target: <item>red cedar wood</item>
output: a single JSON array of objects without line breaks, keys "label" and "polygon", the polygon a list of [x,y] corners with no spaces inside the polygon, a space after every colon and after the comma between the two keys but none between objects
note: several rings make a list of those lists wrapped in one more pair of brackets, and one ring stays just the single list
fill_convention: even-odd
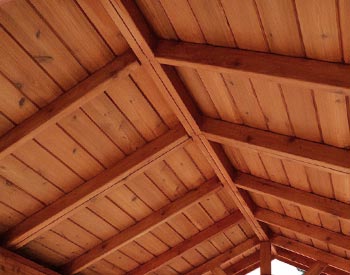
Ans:
[{"label": "red cedar wood", "polygon": [[227,274],[224,270],[219,267],[214,268],[211,272],[212,272],[212,275],[227,275]]},{"label": "red cedar wood", "polygon": [[302,85],[309,87],[325,88],[329,90],[338,93],[340,89],[344,94],[349,95],[350,81],[348,77],[350,70],[350,66],[346,65],[295,57],[277,55],[269,53],[265,53],[199,44],[195,44],[183,42],[179,42],[164,40],[160,40],[155,51],[156,59],[162,64],[189,67],[195,69],[201,69],[214,71],[222,73],[227,73],[238,74],[250,77],[276,81],[280,83],[288,83]]},{"label": "red cedar wood", "polygon": [[276,236],[271,239],[272,244],[276,246],[281,247],[285,249],[302,255],[313,259],[319,261],[324,262],[335,268],[339,269],[343,271],[350,272],[350,262],[346,259],[324,251],[308,245],[302,243],[282,236]]},{"label": "red cedar wood", "polygon": [[[293,252],[280,248],[277,249],[276,259],[286,263],[300,268],[306,270],[310,267],[315,263],[315,260],[309,258]],[[324,272],[323,273],[323,274],[334,275],[344,275],[348,274],[348,273],[332,267],[328,266]]]},{"label": "red cedar wood", "polygon": [[256,150],[282,158],[295,160],[303,162],[303,164],[320,168],[330,172],[338,171],[342,173],[350,173],[350,165],[349,150],[342,149],[327,145],[287,136],[269,132],[250,127],[204,117],[202,120],[201,128],[206,138],[218,143],[230,146],[236,146]]},{"label": "red cedar wood", "polygon": [[238,262],[230,266],[224,270],[227,274],[231,275],[235,275],[240,272],[252,266],[254,266],[257,264],[261,265],[260,264],[260,251],[258,251],[244,258]]},{"label": "red cedar wood", "polygon": [[270,196],[282,201],[284,201],[303,207],[307,207],[318,211],[319,212],[329,214],[345,219],[350,220],[350,205],[348,204],[317,195],[304,191],[286,186],[281,184],[239,172],[236,174],[235,181],[238,187],[245,190],[255,193]]},{"label": "red cedar wood", "polygon": [[241,195],[234,184],[230,175],[223,163],[223,159],[225,155],[218,157],[215,152],[211,143],[206,138],[202,136],[198,123],[200,117],[199,112],[194,103],[189,97],[189,95],[179,77],[173,68],[161,66],[154,56],[153,50],[158,40],[149,28],[142,15],[133,1],[126,1],[114,0],[110,1],[104,0],[103,4],[127,41],[149,73],[159,88],[163,95],[186,130],[192,137],[207,158],[209,162],[213,167],[219,178],[233,198],[236,204],[246,218],[248,222],[261,240],[267,240],[268,237],[265,231],[255,219],[253,213],[245,200]]},{"label": "red cedar wood", "polygon": [[260,208],[255,209],[255,215],[258,220],[264,223],[281,228],[309,237],[328,243],[341,249],[346,249],[344,250],[350,251],[350,240],[349,236],[332,231],[309,223],[286,216],[277,213],[266,209]]},{"label": "red cedar wood", "polygon": [[261,242],[260,247],[260,265],[261,275],[271,275],[271,258],[272,260],[271,251],[271,243],[269,242]]},{"label": "red cedar wood", "polygon": [[314,263],[310,268],[305,274],[306,275],[319,275],[326,269],[327,265],[327,264],[317,261],[319,262]]},{"label": "red cedar wood", "polygon": [[184,146],[188,142],[188,137],[181,126],[168,131],[167,133],[148,143],[110,168],[105,170],[93,178],[57,200],[55,202],[36,213],[6,233],[3,239],[3,246],[14,248],[18,248],[23,246],[57,224],[75,213],[82,208],[87,206],[91,199],[95,199],[103,196],[112,188],[123,182],[122,180],[128,177],[142,173],[153,163],[162,160],[170,153]]},{"label": "red cedar wood", "polygon": [[154,212],[139,222],[100,244],[91,249],[82,255],[73,260],[62,267],[63,274],[74,274],[79,272],[114,252],[118,249],[150,231],[161,224],[164,223],[176,215],[180,213],[201,200],[218,191],[222,188],[222,184],[215,178],[201,185],[197,188],[190,191],[182,197],[158,210]]},{"label": "red cedar wood", "polygon": [[235,275],[246,275],[250,272],[255,270],[255,269],[259,268],[260,263],[257,263],[253,265],[247,268],[246,268],[239,272],[234,274]]},{"label": "red cedar wood", "polygon": [[112,84],[119,79],[125,77],[138,67],[139,65],[134,54],[129,51],[128,52],[120,56],[87,78],[46,106],[0,138],[0,160],[12,153],[22,145],[33,138],[43,130],[57,122],[97,96],[102,93]]},{"label": "red cedar wood", "polygon": [[219,266],[223,263],[231,259],[233,259],[241,255],[246,252],[255,248],[259,245],[259,241],[256,236],[247,240],[233,248],[232,248],[213,258],[201,265],[186,273],[186,275],[195,275],[204,273],[213,269]]},{"label": "red cedar wood", "polygon": [[195,247],[204,241],[209,239],[220,233],[226,229],[235,225],[243,221],[243,216],[239,211],[235,211],[235,212],[215,223],[211,226],[186,240],[172,248],[155,258],[138,267],[134,270],[128,273],[128,275],[140,275],[148,273],[157,269],[163,266],[172,259],[180,256],[189,250]]},{"label": "red cedar wood", "polygon": [[42,266],[27,259],[21,256],[10,251],[0,247],[0,271],[4,271],[6,274],[21,275],[19,274],[42,275],[60,275],[60,274]]}]

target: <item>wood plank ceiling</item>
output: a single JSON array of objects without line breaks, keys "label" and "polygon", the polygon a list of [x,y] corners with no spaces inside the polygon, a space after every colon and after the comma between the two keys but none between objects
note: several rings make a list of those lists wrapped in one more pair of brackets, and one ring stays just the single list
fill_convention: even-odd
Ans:
[{"label": "wood plank ceiling", "polygon": [[350,0],[71,0],[0,0],[0,274],[58,274],[67,275],[130,274],[134,275],[193,274],[244,274],[261,265],[263,274],[271,274],[270,260],[275,258],[308,270],[310,274],[350,274],[350,129],[349,124],[350,64]]}]

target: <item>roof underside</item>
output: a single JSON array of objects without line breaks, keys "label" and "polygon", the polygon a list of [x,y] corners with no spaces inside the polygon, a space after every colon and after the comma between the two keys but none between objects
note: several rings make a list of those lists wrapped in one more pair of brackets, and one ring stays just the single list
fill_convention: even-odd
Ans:
[{"label": "roof underside", "polygon": [[227,275],[244,274],[260,265],[260,242],[272,242],[272,257],[305,269],[321,262],[327,265],[322,274],[350,274],[350,165],[349,90],[350,36],[348,30],[350,22],[350,0],[136,0],[63,0],[0,0],[0,237],[4,248],[62,274],[96,275],[101,274],[220,274],[213,268],[220,267]]}]

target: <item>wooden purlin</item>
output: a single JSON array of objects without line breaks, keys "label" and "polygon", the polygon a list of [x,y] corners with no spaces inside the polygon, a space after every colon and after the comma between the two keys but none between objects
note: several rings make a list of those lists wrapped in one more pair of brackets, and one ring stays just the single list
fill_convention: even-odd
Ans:
[{"label": "wooden purlin", "polygon": [[294,204],[300,206],[305,207],[316,210],[319,212],[336,216],[340,218],[350,220],[350,205],[328,198],[313,194],[309,192],[298,190],[300,189],[293,188],[274,182],[243,173],[237,173],[235,180],[238,187],[247,191],[273,197],[279,200]]},{"label": "wooden purlin", "polygon": [[134,270],[128,273],[128,275],[142,275],[148,273],[157,269],[161,267],[174,258],[180,256],[190,249],[194,248],[198,245],[204,241],[209,239],[220,233],[226,229],[235,225],[243,220],[243,216],[239,211],[235,211],[235,212],[219,221],[214,224],[208,228],[200,232],[193,236],[189,239],[187,239],[181,243],[148,262],[138,267]]},{"label": "wooden purlin", "polygon": [[66,274],[74,274],[79,272],[114,252],[121,247],[130,243],[139,237],[149,232],[161,224],[166,222],[176,215],[187,209],[195,204],[220,190],[222,187],[221,183],[215,178],[201,185],[196,189],[190,191],[182,197],[158,210],[154,212],[139,222],[91,249],[62,267],[63,273]]},{"label": "wooden purlin", "polygon": [[345,272],[350,272],[350,264],[349,260],[324,251],[314,247],[305,244],[295,240],[290,239],[286,237],[280,236],[276,236],[271,239],[272,244],[278,247],[284,248],[285,249],[312,259],[326,263],[331,266]]},{"label": "wooden purlin", "polygon": [[250,149],[265,153],[279,158],[292,160],[300,162],[307,166],[318,168],[328,172],[349,173],[350,169],[349,151],[347,150],[324,144],[322,144],[288,136],[274,133],[246,126],[209,118],[210,117],[204,117],[201,124],[201,128],[206,138],[210,140],[224,145]]},{"label": "wooden purlin", "polygon": [[68,115],[78,108],[102,93],[115,81],[119,78],[125,77],[135,69],[139,67],[139,65],[134,54],[130,52],[128,52],[113,61],[86,79],[46,106],[29,118],[0,138],[0,159],[2,159],[13,152],[27,141],[33,138],[42,131],[51,125],[55,124],[61,119]]},{"label": "wooden purlin", "polygon": [[289,231],[322,241],[330,244],[333,246],[350,251],[350,240],[349,236],[329,230],[325,228],[318,226],[302,221],[285,216],[263,208],[259,208],[255,210],[255,215],[258,220],[264,223],[281,228],[285,229]]},{"label": "wooden purlin", "polygon": [[339,64],[302,58],[294,57],[236,49],[225,47],[218,47],[207,45],[164,40],[160,40],[155,51],[156,59],[162,64],[174,66],[182,66],[197,69],[209,70],[224,73],[230,73],[268,80],[277,81],[283,83],[289,83],[320,88],[325,88],[336,93],[343,89],[342,93],[349,95],[349,88],[350,82],[347,76],[350,71],[350,65]]},{"label": "wooden purlin", "polygon": [[254,249],[259,246],[259,241],[256,237],[252,237],[254,238],[249,239],[233,248],[232,248],[213,258],[199,266],[190,271],[185,274],[188,275],[195,275],[202,274],[211,270],[219,266],[223,263],[231,259],[233,259],[237,257],[242,255],[244,253]]},{"label": "wooden purlin", "polygon": [[229,275],[235,275],[240,272],[252,266],[255,266],[256,264],[260,265],[260,251],[258,251],[244,258],[238,262],[224,269],[225,272]]},{"label": "wooden purlin", "polygon": [[[279,260],[286,263],[300,268],[306,270],[312,266],[316,261],[310,258],[301,255],[281,248],[277,248],[277,253],[275,257]],[[323,274],[332,275],[346,275],[350,273],[343,271],[342,271],[333,267],[329,266],[323,272]]]},{"label": "wooden purlin", "polygon": [[219,178],[226,188],[260,240],[268,240],[268,236],[264,230],[255,219],[252,211],[236,187],[232,179],[232,172],[227,171],[224,162],[226,157],[223,153],[220,157],[217,155],[213,146],[201,133],[198,122],[201,118],[200,113],[194,103],[190,98],[182,82],[173,68],[161,65],[155,58],[153,50],[157,42],[157,39],[149,28],[142,15],[133,1],[106,0],[102,1],[106,9],[141,62],[147,69],[172,109],[186,130],[192,137],[207,158],[209,162],[213,167]]},{"label": "wooden purlin", "polygon": [[171,152],[184,146],[189,139],[182,127],[178,127],[170,130],[162,136],[147,144],[140,148],[132,154],[120,161],[112,167],[104,171],[82,185],[57,200],[53,203],[33,215],[6,233],[3,237],[2,242],[6,247],[15,248],[20,248],[46,231],[84,207],[94,198],[100,197],[106,194],[112,187],[116,186],[125,178],[144,172],[153,162],[162,160]]},{"label": "wooden purlin", "polygon": [[10,251],[0,247],[0,274],[17,275],[21,275],[25,274],[30,275],[60,275],[60,274],[50,269],[46,268],[23,257]]},{"label": "wooden purlin", "polygon": [[327,264],[317,261],[319,262],[313,263],[315,264],[311,266],[309,270],[304,274],[306,275],[318,275],[322,274],[322,272],[326,269],[327,265]]}]

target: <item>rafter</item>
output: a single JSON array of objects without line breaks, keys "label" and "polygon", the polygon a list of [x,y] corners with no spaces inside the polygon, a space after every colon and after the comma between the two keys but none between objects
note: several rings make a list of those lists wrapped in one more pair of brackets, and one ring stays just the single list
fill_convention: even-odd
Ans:
[{"label": "rafter", "polygon": [[261,242],[260,247],[260,274],[263,275],[271,275],[271,262],[272,258],[271,253],[271,243],[269,242]]},{"label": "rafter", "polygon": [[[301,269],[306,270],[310,268],[316,261],[314,260],[301,255],[278,247],[277,251],[276,258],[281,261],[285,262],[288,264],[301,268]],[[323,274],[334,275],[346,275],[350,273],[343,271],[342,271],[333,267],[329,266],[323,272]]]},{"label": "rafter", "polygon": [[105,195],[112,188],[123,182],[122,180],[128,177],[139,174],[145,171],[153,162],[162,160],[171,152],[184,146],[189,139],[182,127],[177,127],[140,148],[132,154],[128,156],[109,169],[107,169],[95,177],[81,185],[69,193],[60,198],[50,205],[28,218],[11,230],[2,238],[2,242],[6,247],[17,248],[21,247],[37,237],[44,232],[50,229],[60,222],[72,215],[87,205],[91,199],[101,197]]},{"label": "rafter", "polygon": [[196,189],[192,190],[177,200],[154,212],[139,222],[93,248],[64,266],[62,268],[63,274],[74,274],[79,272],[96,262],[114,252],[121,247],[133,241],[137,238],[142,236],[161,224],[167,221],[176,215],[221,189],[222,187],[221,183],[215,178],[201,185]]},{"label": "rafter", "polygon": [[257,264],[252,265],[249,267],[244,269],[239,272],[234,274],[235,275],[246,275],[250,272],[255,270],[255,269],[259,268],[260,263],[255,263]]},{"label": "rafter", "polygon": [[266,209],[258,208],[255,212],[256,218],[262,222],[281,228],[315,239],[331,244],[333,246],[350,251],[350,239],[348,236],[317,226],[310,224],[306,222],[291,218]]},{"label": "rafter", "polygon": [[273,197],[279,200],[288,202],[299,206],[306,207],[316,210],[319,212],[336,216],[343,219],[350,219],[350,205],[341,202],[317,195],[304,191],[280,184],[267,180],[246,174],[242,173],[237,173],[235,180],[236,183],[239,188],[252,192]]},{"label": "rafter", "polygon": [[248,77],[263,78],[263,79],[276,81],[280,83],[289,83],[303,85],[310,87],[326,88],[331,91],[338,92],[341,88],[347,96],[349,93],[350,81],[348,77],[350,73],[350,66],[321,61],[317,61],[303,58],[284,56],[267,53],[262,53],[251,51],[197,44],[164,40],[160,40],[155,51],[155,55],[160,63],[175,66],[182,66],[197,69],[211,70],[223,73],[230,73],[242,75]]},{"label": "rafter", "polygon": [[306,275],[320,275],[326,268],[327,266],[328,265],[322,262],[318,261],[319,262],[314,263],[310,268],[305,274]]},{"label": "rafter", "polygon": [[214,268],[212,271],[211,271],[213,275],[228,275],[224,270],[219,267]]},{"label": "rafter", "polygon": [[0,159],[2,159],[13,152],[27,141],[33,138],[43,130],[56,123],[63,118],[98,95],[102,93],[114,82],[118,79],[126,76],[135,69],[139,67],[139,65],[134,54],[130,52],[127,52],[96,72],[62,95],[16,127],[0,138]]},{"label": "rafter", "polygon": [[221,254],[215,257],[201,265],[195,268],[186,274],[187,275],[193,275],[202,274],[215,268],[219,266],[223,263],[231,259],[233,259],[241,255],[246,252],[255,248],[259,245],[259,240],[255,237],[250,239],[249,239],[233,248],[232,248]]},{"label": "rafter", "polygon": [[209,239],[229,228],[243,221],[243,216],[239,211],[235,211],[235,212],[217,222],[211,226],[188,239],[177,245],[155,258],[151,260],[140,266],[134,270],[128,273],[128,275],[141,275],[149,273],[161,267],[176,257],[180,256],[190,249],[194,248],[204,241]]},{"label": "rafter", "polygon": [[348,272],[350,272],[350,264],[349,260],[324,251],[308,245],[302,243],[282,236],[276,236],[271,239],[272,244],[279,247],[283,248],[313,259],[319,261],[323,262],[338,269]]},{"label": "rafter", "polygon": [[269,154],[282,158],[286,158],[294,160],[300,161],[305,165],[314,166],[333,172],[337,171],[346,173],[350,173],[350,154],[348,150],[342,149],[327,145],[304,140],[292,137],[274,133],[250,127],[209,118],[203,118],[201,128],[206,138],[212,141],[229,146],[242,147],[260,151]]},{"label": "rafter", "polygon": [[261,265],[260,264],[260,251],[258,251],[248,256],[243,258],[243,259],[229,267],[223,270],[229,275],[235,275],[240,272],[247,269],[248,268],[257,264]]},{"label": "rafter", "polygon": [[21,275],[25,274],[30,275],[60,275],[60,274],[50,269],[46,268],[23,257],[19,255],[0,247],[0,273],[10,275]]},{"label": "rafter", "polygon": [[162,66],[156,59],[154,55],[153,50],[157,42],[157,38],[148,26],[141,13],[133,1],[113,0],[104,0],[102,3],[141,62],[147,69],[162,94],[186,130],[192,137],[199,147],[209,162],[240,210],[243,214],[254,231],[261,240],[267,240],[268,237],[265,231],[255,219],[249,204],[246,199],[238,190],[234,184],[232,177],[233,172],[232,167],[227,165],[229,163],[225,154],[221,153],[220,149],[208,141],[201,133],[198,122],[201,118],[200,113],[176,72],[175,69],[168,66]]}]

